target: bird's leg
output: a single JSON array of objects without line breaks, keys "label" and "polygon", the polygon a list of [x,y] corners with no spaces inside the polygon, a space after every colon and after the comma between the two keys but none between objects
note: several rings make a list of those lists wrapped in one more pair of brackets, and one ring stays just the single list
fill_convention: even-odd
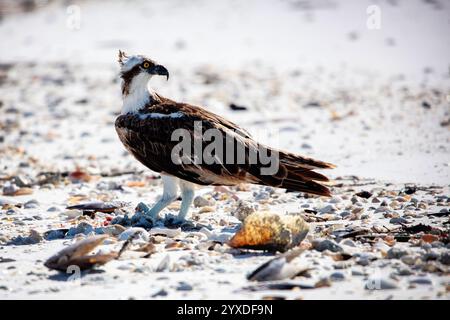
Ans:
[{"label": "bird's leg", "polygon": [[162,175],[161,176],[163,183],[163,195],[154,205],[149,211],[144,214],[154,221],[158,218],[158,214],[166,207],[171,203],[176,200],[177,196],[177,192],[178,178],[170,176]]},{"label": "bird's leg", "polygon": [[190,182],[184,181],[180,181],[180,185],[181,191],[182,201],[179,213],[177,219],[176,217],[176,221],[180,223],[184,221],[186,216],[193,201],[195,192],[195,185]]}]

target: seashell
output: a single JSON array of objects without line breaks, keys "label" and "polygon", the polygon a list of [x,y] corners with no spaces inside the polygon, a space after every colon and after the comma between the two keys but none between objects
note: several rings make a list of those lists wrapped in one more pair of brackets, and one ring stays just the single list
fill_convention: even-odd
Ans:
[{"label": "seashell", "polygon": [[50,230],[44,233],[44,238],[47,240],[63,239],[68,231],[68,229],[53,229],[55,230]]},{"label": "seashell", "polygon": [[155,271],[155,272],[159,272],[168,271],[168,270],[170,266],[170,256],[168,255],[166,255],[160,262],[157,267]]},{"label": "seashell", "polygon": [[20,203],[16,201],[11,199],[3,198],[0,197],[0,207],[2,207],[4,209],[14,206]]},{"label": "seashell", "polygon": [[144,187],[146,186],[146,182],[144,181],[128,181],[126,184],[127,187],[133,187],[131,188],[138,187]]},{"label": "seashell", "polygon": [[82,270],[90,269],[97,265],[102,265],[117,257],[117,253],[102,254],[89,255],[87,254],[101,244],[109,237],[106,235],[97,235],[79,241],[65,248],[49,258],[44,264],[48,268],[65,272],[69,266],[76,265]]},{"label": "seashell", "polygon": [[12,195],[17,196],[25,195],[29,195],[33,193],[33,189],[28,187],[22,187],[24,188],[20,188],[13,193]]},{"label": "seashell", "polygon": [[272,259],[266,262],[260,266],[246,277],[251,281],[268,281],[281,280],[293,278],[301,273],[302,273],[310,269],[305,265],[299,264],[299,259],[295,259],[300,256],[305,249],[295,248]]},{"label": "seashell", "polygon": [[40,233],[33,229],[31,229],[29,235],[26,237],[19,236],[11,240],[9,243],[15,245],[27,245],[39,243],[44,239]]},{"label": "seashell", "polygon": [[232,233],[228,232],[211,231],[208,229],[204,227],[198,232],[206,236],[206,240],[207,239],[211,241],[222,243],[224,243],[228,242],[233,235]]},{"label": "seashell", "polygon": [[163,235],[167,237],[173,238],[181,234],[181,229],[179,228],[175,229],[163,228],[156,227],[149,230],[149,234],[152,235]]},{"label": "seashell", "polygon": [[72,210],[69,210],[65,211],[61,214],[67,217],[67,219],[73,219],[83,215],[82,211],[78,210],[70,209]]},{"label": "seashell", "polygon": [[142,252],[146,252],[144,253],[151,254],[157,252],[156,246],[152,243],[148,243],[143,245],[134,251]]},{"label": "seashell", "polygon": [[104,233],[114,237],[116,237],[123,233],[126,229],[126,228],[121,225],[117,224],[113,224],[115,225],[109,225],[103,228]]},{"label": "seashell", "polygon": [[174,202],[167,206],[167,209],[172,210],[180,210],[181,203],[178,201],[176,202]]},{"label": "seashell", "polygon": [[66,237],[71,237],[76,235],[79,234],[89,235],[92,232],[94,232],[94,228],[89,223],[85,222],[81,222],[75,227],[70,228],[66,234]]},{"label": "seashell", "polygon": [[197,196],[196,198],[195,196],[193,203],[195,207],[201,207],[210,206],[214,206],[215,202],[215,200],[213,199],[207,199],[201,196]]},{"label": "seashell", "polygon": [[368,290],[384,290],[397,289],[398,287],[398,283],[389,278],[376,276],[373,276],[368,279],[365,284],[365,289]]},{"label": "seashell", "polygon": [[69,178],[73,181],[76,182],[80,181],[85,182],[89,182],[94,179],[94,176],[93,176],[86,172],[81,170],[82,169],[77,169],[69,174]]},{"label": "seashell", "polygon": [[213,232],[209,235],[208,240],[221,243],[225,243],[229,241],[233,236],[233,234],[228,232]]},{"label": "seashell", "polygon": [[170,250],[179,250],[186,249],[186,245],[184,243],[177,241],[175,241],[170,243],[165,246],[165,249]]},{"label": "seashell", "polygon": [[309,230],[308,224],[303,220],[301,216],[295,215],[281,215],[274,213],[262,211],[254,213],[250,215],[245,219],[241,228],[228,243],[231,247],[238,248],[244,248],[266,250],[274,251],[278,250],[283,252],[298,245],[306,236]]},{"label": "seashell", "polygon": [[213,212],[215,211],[214,207],[208,206],[203,206],[203,208],[202,206],[198,212],[199,213],[204,213]]},{"label": "seashell", "polygon": [[125,241],[129,239],[130,237],[135,235],[135,233],[140,233],[139,237],[146,242],[148,242],[150,238],[150,236],[148,232],[143,228],[139,227],[133,227],[126,230],[119,235],[118,240],[123,241]]},{"label": "seashell", "polygon": [[215,247],[217,243],[213,241],[201,241],[195,248],[195,249],[202,250],[213,250]]},{"label": "seashell", "polygon": [[[190,232],[187,236],[187,237],[191,237],[195,239],[197,239],[201,241],[203,240],[207,240],[208,238],[208,236],[206,234],[199,231],[200,232],[197,232],[193,231],[195,232]],[[207,230],[207,229],[203,227],[203,228]]]},{"label": "seashell", "polygon": [[115,211],[115,210],[123,207],[127,204],[124,202],[115,201],[109,202],[101,202],[97,201],[95,202],[91,202],[69,206],[68,205],[67,209],[72,210],[76,210],[89,211],[96,212],[111,213]]},{"label": "seashell", "polygon": [[238,220],[243,221],[251,214],[255,213],[257,208],[257,205],[242,200],[238,202],[237,208],[233,211],[232,215],[238,219]]}]

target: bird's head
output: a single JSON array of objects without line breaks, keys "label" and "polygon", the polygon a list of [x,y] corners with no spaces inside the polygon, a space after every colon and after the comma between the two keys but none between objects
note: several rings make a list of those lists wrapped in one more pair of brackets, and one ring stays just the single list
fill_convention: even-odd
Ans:
[{"label": "bird's head", "polygon": [[146,88],[148,82],[152,76],[157,75],[166,76],[167,80],[169,79],[169,72],[165,67],[157,63],[151,59],[142,55],[132,55],[128,56],[125,52],[119,50],[118,61],[120,65],[120,75],[123,81],[122,84],[122,94],[127,95],[137,89]]}]

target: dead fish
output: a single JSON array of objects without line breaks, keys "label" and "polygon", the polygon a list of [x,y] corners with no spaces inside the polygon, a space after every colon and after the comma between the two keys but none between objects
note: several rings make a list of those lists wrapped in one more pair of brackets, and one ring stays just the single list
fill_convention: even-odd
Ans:
[{"label": "dead fish", "polygon": [[295,248],[272,259],[259,266],[259,267],[247,276],[247,279],[251,281],[271,281],[278,280],[291,279],[311,269],[304,265],[299,265],[298,260],[294,262],[294,259],[300,256],[305,250],[301,248]]},{"label": "dead fish", "polygon": [[69,266],[74,265],[78,266],[82,270],[90,269],[97,265],[102,265],[118,257],[118,253],[101,254],[89,255],[89,253],[103,242],[109,236],[105,235],[96,235],[77,242],[65,248],[54,255],[43,264],[50,269],[53,269],[65,272]]},{"label": "dead fish", "polygon": [[74,209],[81,210],[84,212],[96,212],[111,213],[115,211],[115,210],[123,207],[127,205],[125,202],[118,201],[114,201],[112,202],[91,202],[80,204],[69,206],[68,205],[67,209]]}]

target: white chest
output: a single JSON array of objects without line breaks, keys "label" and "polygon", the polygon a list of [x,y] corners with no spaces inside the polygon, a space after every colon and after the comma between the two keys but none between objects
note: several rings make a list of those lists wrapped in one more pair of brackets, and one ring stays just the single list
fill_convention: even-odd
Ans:
[{"label": "white chest", "polygon": [[136,113],[142,108],[149,102],[151,98],[151,94],[147,86],[149,79],[148,75],[144,74],[140,74],[142,75],[137,75],[131,82],[127,94],[123,96],[123,104],[121,114]]}]

